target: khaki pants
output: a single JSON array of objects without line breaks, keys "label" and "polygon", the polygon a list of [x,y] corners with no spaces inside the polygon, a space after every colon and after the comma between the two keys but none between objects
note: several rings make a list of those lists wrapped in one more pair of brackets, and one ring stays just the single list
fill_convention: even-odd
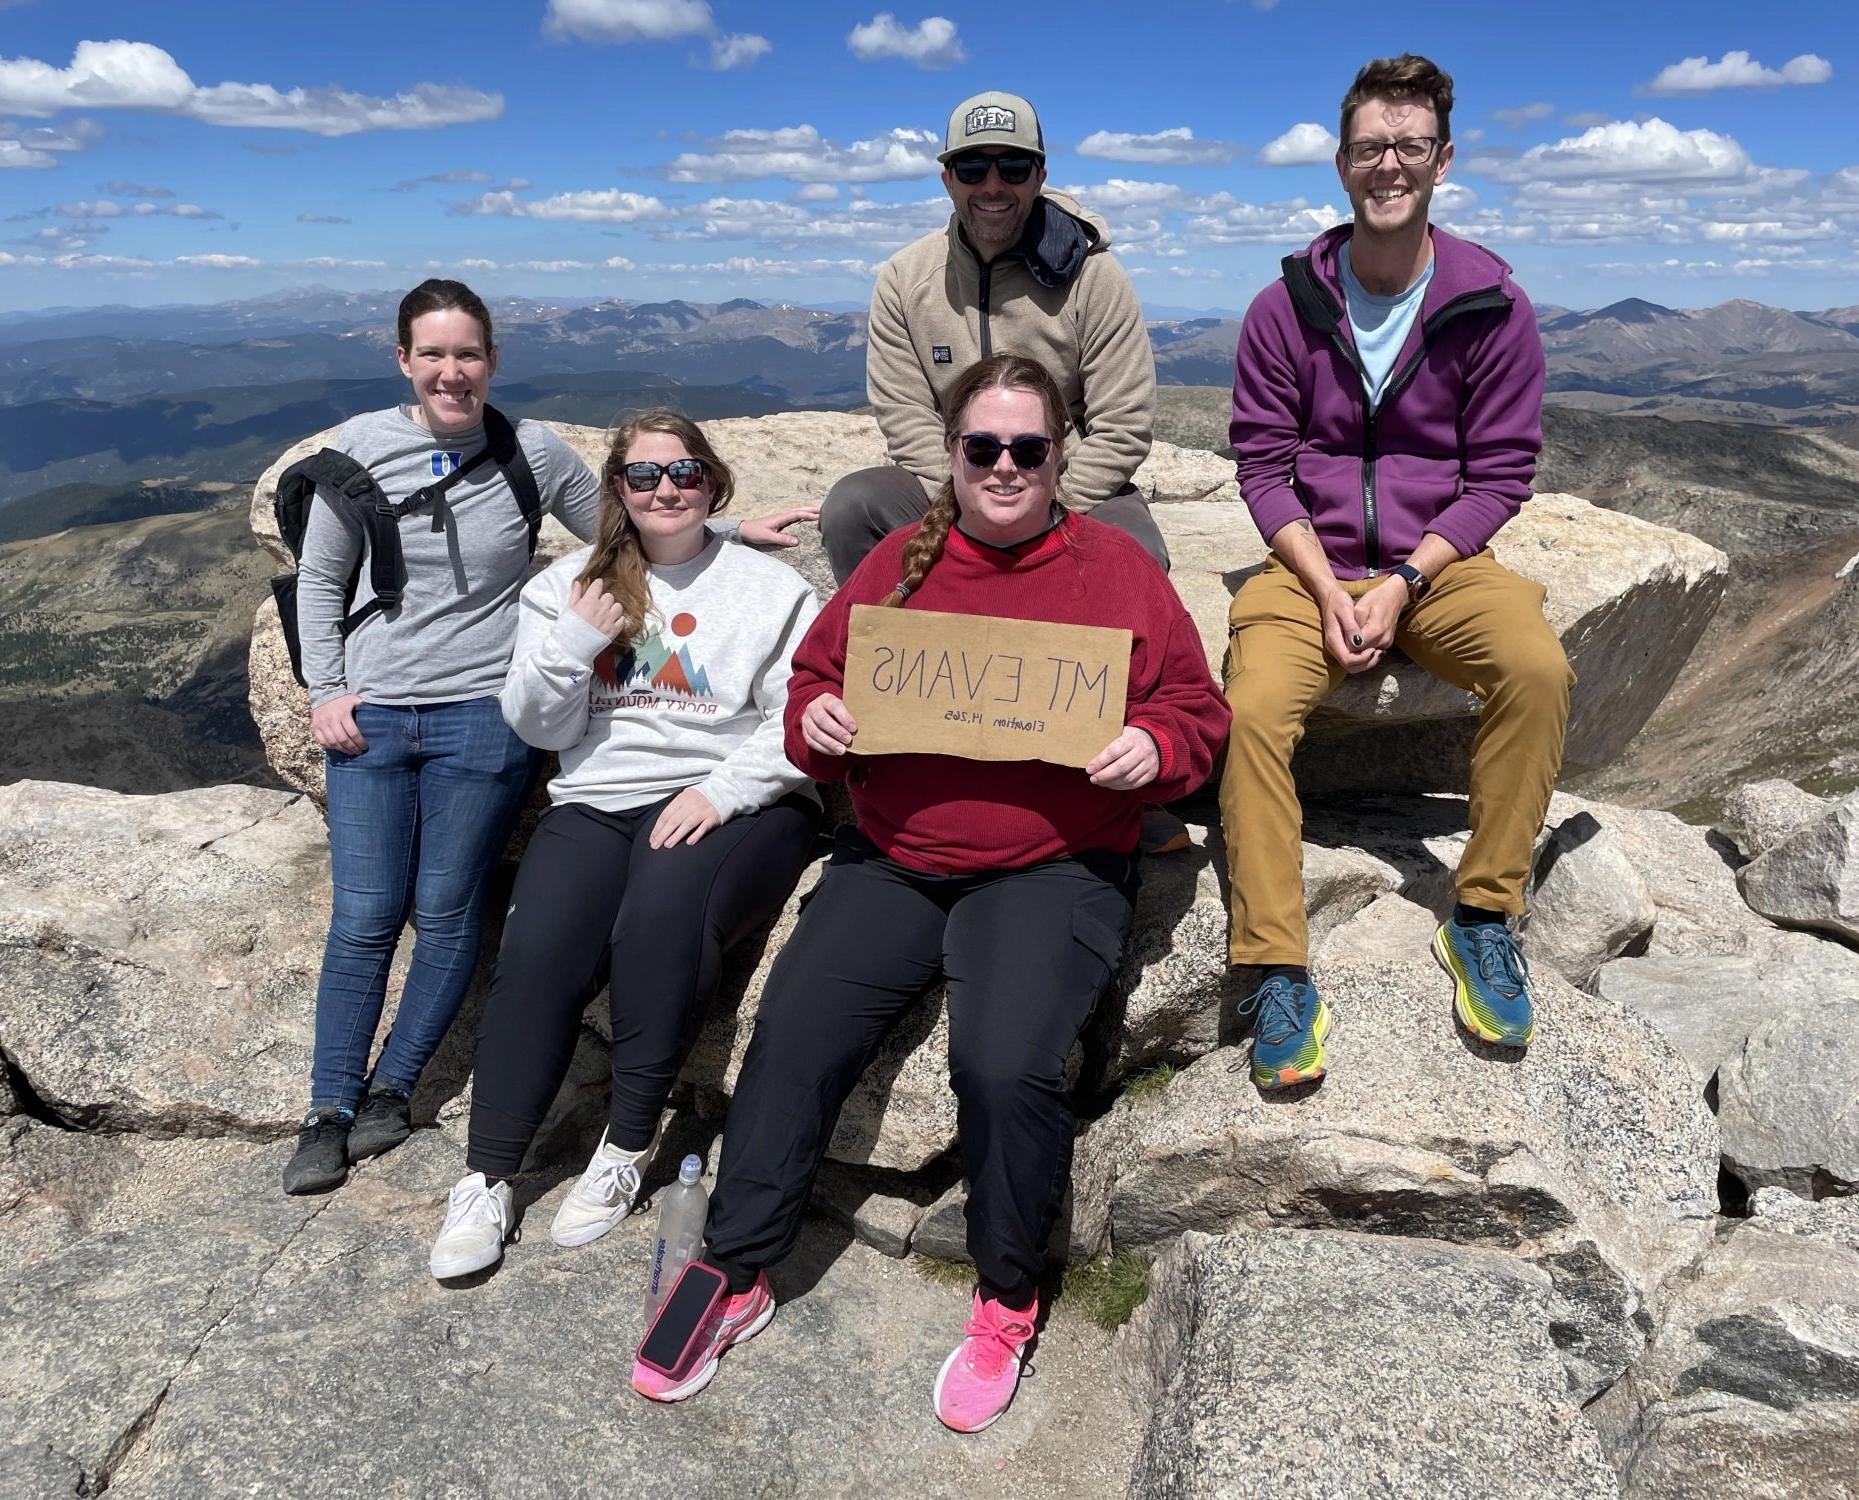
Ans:
[{"label": "khaki pants", "polygon": [[[1425,671],[1477,695],[1484,705],[1472,751],[1469,805],[1471,832],[1455,881],[1461,902],[1520,915],[1532,850],[1559,770],[1572,675],[1558,639],[1541,616],[1545,589],[1499,565],[1486,551],[1442,569],[1427,596],[1400,624],[1394,643]],[[1220,796],[1231,887],[1230,961],[1235,964],[1306,963],[1307,933],[1301,874],[1301,810],[1289,764],[1309,714],[1347,675],[1324,651],[1318,606],[1294,574],[1275,558],[1240,590],[1232,604],[1226,687],[1234,718]],[[1357,599],[1382,579],[1342,582]]]}]

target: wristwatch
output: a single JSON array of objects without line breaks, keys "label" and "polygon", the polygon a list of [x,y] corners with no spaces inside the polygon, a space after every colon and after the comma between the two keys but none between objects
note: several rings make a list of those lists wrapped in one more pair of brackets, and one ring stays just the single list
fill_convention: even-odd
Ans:
[{"label": "wristwatch", "polygon": [[1412,608],[1424,599],[1431,586],[1431,579],[1407,562],[1390,569],[1392,575],[1400,577],[1405,582],[1408,593],[1408,608]]}]

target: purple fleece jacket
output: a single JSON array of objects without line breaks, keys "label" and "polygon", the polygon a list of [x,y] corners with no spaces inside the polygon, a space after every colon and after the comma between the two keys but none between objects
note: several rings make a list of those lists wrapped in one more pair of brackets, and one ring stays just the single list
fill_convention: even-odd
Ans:
[{"label": "purple fleece jacket", "polygon": [[1466,557],[1481,551],[1527,498],[1540,446],[1545,359],[1533,309],[1502,258],[1433,226],[1435,271],[1376,413],[1370,414],[1344,304],[1336,253],[1353,229],[1344,224],[1283,261],[1283,276],[1256,296],[1244,320],[1237,353],[1230,432],[1242,495],[1266,540],[1291,521],[1310,518],[1337,578],[1374,577],[1406,559],[1427,531],[1435,532]]}]

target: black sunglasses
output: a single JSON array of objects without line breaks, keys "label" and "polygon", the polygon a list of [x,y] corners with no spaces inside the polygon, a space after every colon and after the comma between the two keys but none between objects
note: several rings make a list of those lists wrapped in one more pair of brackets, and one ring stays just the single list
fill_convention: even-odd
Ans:
[{"label": "black sunglasses", "polygon": [[978,186],[986,180],[990,167],[996,169],[1005,184],[1017,186],[1028,182],[1037,164],[1036,159],[1029,154],[1019,153],[996,155],[974,153],[954,158],[948,163],[949,169],[958,182],[968,186]]},{"label": "black sunglasses", "polygon": [[626,487],[633,492],[641,493],[656,490],[661,476],[669,476],[675,486],[681,489],[696,489],[703,483],[706,471],[703,460],[687,457],[662,464],[646,461],[629,462],[623,466],[621,473]]},{"label": "black sunglasses", "polygon": [[981,469],[993,469],[1003,451],[1009,454],[1016,469],[1026,471],[1036,470],[1046,463],[1054,441],[1045,436],[1025,435],[1004,443],[989,434],[965,434],[959,439],[965,460],[972,466]]}]

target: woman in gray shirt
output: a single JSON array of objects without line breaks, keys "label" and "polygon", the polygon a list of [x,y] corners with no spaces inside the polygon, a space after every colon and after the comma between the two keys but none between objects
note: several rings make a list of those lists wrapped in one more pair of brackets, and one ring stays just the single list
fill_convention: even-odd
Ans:
[{"label": "woman in gray shirt", "polygon": [[[399,521],[405,581],[399,605],[372,614],[345,638],[342,619],[372,596],[366,565],[345,599],[365,544],[328,505],[311,506],[299,568],[298,613],[314,737],[324,747],[333,883],[332,919],[319,983],[310,1107],[282,1181],[287,1193],[314,1191],[341,1183],[349,1163],[397,1145],[410,1131],[408,1098],[456,1015],[478,958],[482,889],[527,793],[538,755],[505,725],[499,704],[530,554],[528,523],[503,469],[487,461],[449,489],[440,501]],[[412,403],[356,417],[342,427],[334,446],[364,465],[394,502],[464,466],[485,446],[485,399],[498,356],[486,305],[463,283],[432,278],[402,299],[397,326],[399,367],[412,384]],[[599,483],[573,450],[536,422],[521,422],[515,432],[546,509],[583,540],[594,537],[599,516]],[[418,934],[394,1024],[370,1078],[367,1067],[397,940],[410,914]]]}]

